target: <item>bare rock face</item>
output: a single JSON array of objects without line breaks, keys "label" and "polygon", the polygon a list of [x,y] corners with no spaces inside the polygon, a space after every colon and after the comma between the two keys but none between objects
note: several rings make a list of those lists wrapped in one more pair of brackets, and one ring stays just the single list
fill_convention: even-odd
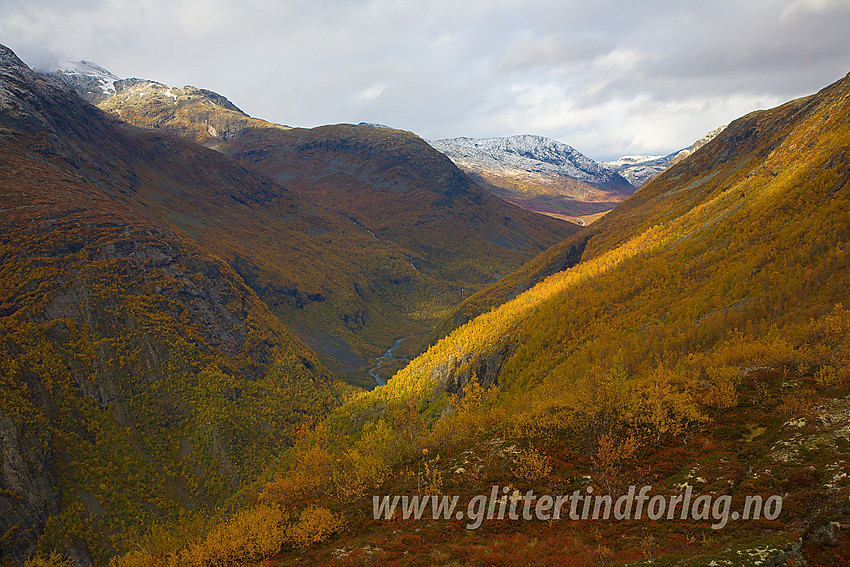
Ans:
[{"label": "bare rock face", "polygon": [[56,484],[52,452],[49,435],[45,432],[17,427],[9,417],[0,416],[0,537],[0,547],[4,548],[4,556],[24,556],[34,546],[41,534],[40,526],[44,525],[48,517],[58,513],[60,509],[59,493]]}]

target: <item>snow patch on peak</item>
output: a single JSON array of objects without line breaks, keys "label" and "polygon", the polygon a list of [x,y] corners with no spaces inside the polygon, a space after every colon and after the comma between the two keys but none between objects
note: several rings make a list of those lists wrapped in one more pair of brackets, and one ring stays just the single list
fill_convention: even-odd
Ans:
[{"label": "snow patch on peak", "polygon": [[585,156],[568,144],[538,135],[524,134],[506,137],[486,138],[458,138],[438,140],[428,142],[436,149],[447,155],[455,162],[478,163],[492,170],[518,169],[537,173],[562,175],[592,183],[601,183],[610,180],[612,172],[605,167]]},{"label": "snow patch on peak", "polygon": [[90,61],[81,60],[79,61],[66,61],[60,64],[55,69],[42,73],[59,80],[76,91],[81,96],[90,102],[95,104],[117,94],[115,83],[121,79],[102,67]]},{"label": "snow patch on peak", "polygon": [[68,76],[77,76],[90,79],[92,84],[99,84],[104,94],[110,96],[115,94],[114,82],[119,80],[120,78],[102,67],[92,62],[84,60],[78,61],[67,61],[59,65],[55,72],[56,73]]},{"label": "snow patch on peak", "polygon": [[396,129],[384,124],[379,123],[365,122],[361,122],[357,124],[359,125],[357,126],[367,126],[375,128],[392,130]]},{"label": "snow patch on peak", "polygon": [[653,162],[665,157],[661,155],[656,155],[652,156],[648,155],[632,155],[628,156],[623,156],[613,161],[603,162],[607,167],[614,168],[625,166],[631,166],[640,164],[644,164],[648,162]]},{"label": "snow patch on peak", "polygon": [[94,62],[83,60],[78,61],[66,61],[58,65],[56,70],[64,73],[75,74],[79,74],[102,77],[106,79],[117,80],[120,78]]}]

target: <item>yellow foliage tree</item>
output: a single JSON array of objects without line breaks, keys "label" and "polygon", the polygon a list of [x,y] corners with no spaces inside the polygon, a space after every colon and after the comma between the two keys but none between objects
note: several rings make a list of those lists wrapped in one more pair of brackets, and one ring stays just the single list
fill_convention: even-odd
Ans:
[{"label": "yellow foliage tree", "polygon": [[301,548],[324,541],[332,534],[340,530],[344,525],[344,521],[326,508],[311,506],[302,511],[298,520],[289,526],[286,533],[289,539],[295,547]]},{"label": "yellow foliage tree", "polygon": [[600,436],[592,462],[592,470],[596,479],[600,484],[605,486],[609,494],[613,493],[614,489],[618,486],[620,473],[637,450],[639,445],[637,440],[631,433],[624,437],[609,432]]},{"label": "yellow foliage tree", "polygon": [[282,547],[287,541],[287,531],[285,524],[289,516],[276,507],[264,505],[260,505],[238,513],[229,520],[213,528],[204,539],[191,543],[179,555],[179,565],[189,567],[225,567],[236,564],[268,557],[280,552]]},{"label": "yellow foliage tree", "polygon": [[512,473],[517,477],[524,480],[533,482],[547,477],[551,472],[552,468],[548,458],[540,453],[534,447],[530,447],[519,452],[515,459],[512,469]]}]

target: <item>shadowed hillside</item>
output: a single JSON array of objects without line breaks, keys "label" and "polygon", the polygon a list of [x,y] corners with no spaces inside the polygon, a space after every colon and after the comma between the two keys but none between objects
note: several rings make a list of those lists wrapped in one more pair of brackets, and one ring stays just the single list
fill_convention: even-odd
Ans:
[{"label": "shadowed hillside", "polygon": [[[423,339],[448,310],[467,295],[510,272],[542,250],[578,229],[574,225],[533,214],[488,195],[425,141],[408,132],[369,126],[336,125],[309,129],[292,129],[249,117],[219,94],[192,87],[173,88],[151,81],[128,79],[113,82],[114,95],[94,98],[103,109],[134,125],[167,131],[224,153],[280,182],[305,202],[336,212],[371,242],[361,243],[323,238],[313,264],[306,253],[263,261],[252,257],[250,264],[231,262],[275,312],[310,345],[317,349],[332,369],[343,372],[361,368],[400,337],[408,337],[401,346],[409,356],[420,352]],[[312,277],[289,284],[280,294],[254,282],[277,281],[287,265],[301,267]],[[58,75],[88,97],[88,75]],[[288,292],[303,298],[293,306],[280,298]],[[331,230],[332,235],[352,230],[348,227]]]},{"label": "shadowed hillside", "polygon": [[113,120],[65,90],[31,72],[7,48],[0,48],[0,333],[0,446],[3,466],[0,476],[0,546],[4,559],[25,556],[39,545],[62,549],[83,564],[92,560],[101,563],[116,551],[114,537],[130,526],[179,516],[181,510],[213,510],[265,469],[269,460],[291,442],[302,420],[322,416],[340,401],[331,376],[312,351],[291,335],[228,263],[193,241],[166,218],[179,219],[186,200],[214,199],[293,206],[276,186],[211,153],[171,137],[145,132]]}]

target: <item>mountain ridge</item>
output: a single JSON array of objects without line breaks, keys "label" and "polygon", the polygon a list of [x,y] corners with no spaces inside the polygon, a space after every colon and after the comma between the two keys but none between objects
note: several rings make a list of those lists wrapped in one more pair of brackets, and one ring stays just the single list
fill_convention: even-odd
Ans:
[{"label": "mountain ridge", "polygon": [[[0,239],[0,330],[0,453],[4,462],[0,478],[0,548],[4,559],[31,555],[38,542],[50,541],[81,564],[105,563],[115,551],[113,536],[126,528],[127,523],[177,517],[179,508],[202,510],[224,505],[237,489],[264,469],[266,460],[291,442],[301,421],[322,416],[341,399],[332,375],[309,348],[291,334],[228,263],[189,237],[176,222],[187,207],[181,195],[210,206],[214,200],[242,200],[244,208],[292,205],[282,188],[211,151],[167,135],[140,130],[103,113],[54,80],[34,74],[8,48],[0,47]],[[178,171],[180,161],[191,166]]]},{"label": "mountain ridge", "polygon": [[477,162],[482,162],[489,166],[516,167],[513,163],[502,158],[503,154],[509,154],[518,160],[527,160],[522,169],[543,173],[551,172],[569,176],[584,181],[603,183],[609,181],[615,176],[601,165],[582,154],[570,145],[538,135],[523,134],[504,137],[482,138],[469,138],[465,137],[439,140],[428,142],[445,153],[450,152],[460,158],[475,158]]},{"label": "mountain ridge", "polygon": [[634,191],[634,187],[616,172],[588,158],[567,144],[537,135],[525,134],[505,137],[487,138],[455,138],[428,142],[434,147],[448,156],[461,168],[478,180],[489,192],[527,209],[581,224],[591,221],[612,208]]},{"label": "mountain ridge", "polygon": [[[489,154],[479,152],[478,162],[482,155],[496,155],[491,152],[497,150],[522,162],[510,165],[492,158],[485,160],[487,165],[474,167],[467,161],[465,171],[474,177],[486,191],[529,210],[580,224],[586,220],[590,222],[622,199],[632,189],[627,182],[563,143],[531,135],[489,140],[492,147]],[[89,88],[92,81],[101,81],[102,74],[109,72],[98,67],[92,78],[86,74],[86,65],[80,65],[80,73],[62,72],[51,73],[51,76],[63,80],[89,101],[125,120],[142,127],[161,128],[206,146],[227,153],[226,144],[250,129],[275,128],[288,128],[245,116],[236,106],[219,94],[184,86],[182,89],[143,79],[123,79],[112,82],[113,93],[106,97],[100,90]],[[207,101],[226,110],[239,113],[213,112],[206,106]],[[362,123],[360,126],[371,126],[401,132],[384,125]],[[444,141],[432,142],[432,146],[443,144],[445,151],[451,152]],[[138,99],[145,98],[146,104],[140,105]]]}]

